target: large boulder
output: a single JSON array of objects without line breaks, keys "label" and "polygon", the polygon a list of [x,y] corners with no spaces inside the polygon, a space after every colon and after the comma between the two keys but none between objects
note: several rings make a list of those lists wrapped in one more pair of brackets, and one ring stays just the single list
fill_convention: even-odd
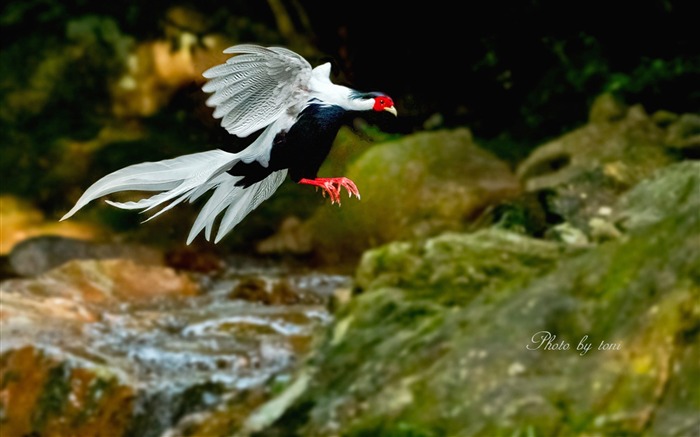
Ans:
[{"label": "large boulder", "polygon": [[[263,251],[312,251],[328,262],[358,258],[364,250],[392,241],[431,236],[449,230],[465,230],[472,219],[490,205],[520,193],[519,183],[507,164],[475,143],[469,130],[461,129],[417,133],[382,143],[367,150],[348,167],[346,176],[356,183],[362,195],[361,201],[343,198],[341,208],[326,206],[318,209],[310,219],[298,226],[287,226],[286,232],[262,243],[259,248]],[[285,240],[296,243],[291,248],[279,243]],[[294,232],[297,237],[289,238]]]},{"label": "large boulder", "polygon": [[649,116],[641,105],[628,107],[608,94],[603,94],[595,101],[590,111],[589,122],[581,127],[536,148],[517,168],[517,172],[526,192],[540,199],[547,213],[548,225],[553,228],[552,235],[568,241],[585,242],[596,237],[600,232],[600,220],[607,220],[611,207],[619,196],[660,168],[678,160],[679,155],[670,143],[680,142],[679,123],[662,120],[659,116]]},{"label": "large boulder", "polygon": [[386,245],[366,253],[357,272],[359,295],[340,311],[334,328],[295,384],[281,395],[286,413],[279,412],[280,402],[264,405],[248,422],[249,429],[284,432],[311,436],[334,435],[490,436],[500,435],[690,435],[697,427],[697,413],[700,409],[699,376],[700,272],[700,163],[686,162],[663,169],[613,204],[611,215],[621,230],[620,237],[587,247],[575,247],[490,228],[470,234],[446,234],[435,238]]}]

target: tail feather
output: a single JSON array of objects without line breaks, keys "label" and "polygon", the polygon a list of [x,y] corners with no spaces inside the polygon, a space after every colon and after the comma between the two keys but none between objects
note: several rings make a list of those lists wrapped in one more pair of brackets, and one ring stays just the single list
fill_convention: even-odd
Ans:
[{"label": "tail feather", "polygon": [[287,170],[281,170],[271,174],[265,179],[245,188],[234,186],[238,179],[227,174],[222,174],[215,180],[216,188],[210,198],[201,210],[192,227],[187,240],[187,244],[191,243],[198,234],[204,230],[205,238],[211,242],[212,233],[217,217],[226,210],[219,226],[214,242],[217,243],[253,210],[272,195],[283,182],[287,174]]},{"label": "tail feather", "polygon": [[180,157],[163,161],[142,163],[123,168],[103,177],[86,190],[73,208],[60,219],[65,220],[73,215],[79,210],[93,200],[106,195],[122,191],[156,191],[173,190],[188,180],[205,180],[217,171],[221,172],[227,170],[223,164],[223,169],[217,168],[212,172],[212,164],[221,164],[235,162],[235,155],[218,150],[214,150]]},{"label": "tail feather", "polygon": [[244,193],[238,201],[230,205],[220,223],[215,241],[216,244],[239,223],[243,220],[248,213],[259,206],[262,202],[270,197],[278,188],[283,182],[287,173],[286,169],[272,173],[265,179],[245,189]]},{"label": "tail feather", "polygon": [[213,228],[219,214],[226,210],[219,226],[215,240],[216,244],[229,232],[249,213],[274,193],[284,180],[287,170],[274,172],[265,179],[246,188],[234,186],[239,179],[225,172],[244,157],[239,154],[234,154],[218,150],[213,150],[157,162],[150,162],[133,165],[114,172],[102,178],[89,187],[74,206],[61,220],[67,219],[93,200],[106,195],[122,191],[163,191],[150,197],[135,201],[124,202],[106,201],[110,205],[123,209],[149,211],[162,205],[166,206],[144,221],[148,221],[185,201],[194,202],[209,190],[214,189],[213,194],[203,207],[194,223],[187,240],[188,245],[204,229],[206,239],[210,241]]},{"label": "tail feather", "polygon": [[205,238],[210,241],[211,232],[217,216],[234,200],[236,195],[240,195],[241,191],[235,187],[236,178],[221,175],[218,179],[216,187],[212,195],[201,210],[192,227],[187,240],[187,244],[190,244],[201,231],[205,229]]},{"label": "tail feather", "polygon": [[[164,192],[146,199],[142,199],[136,202],[124,202],[124,203],[107,200],[105,201],[112,206],[123,209],[144,209],[140,212],[142,213],[146,212],[170,200],[173,196],[163,196],[170,193],[175,190]],[[177,205],[188,199],[191,195],[191,190],[183,193],[178,198],[156,213],[144,220],[143,223],[147,222],[153,219]]]}]

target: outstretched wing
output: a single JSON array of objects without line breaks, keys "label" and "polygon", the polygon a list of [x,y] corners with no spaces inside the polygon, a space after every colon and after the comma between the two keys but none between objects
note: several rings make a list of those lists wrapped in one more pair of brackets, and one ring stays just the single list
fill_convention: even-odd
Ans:
[{"label": "outstretched wing", "polygon": [[204,72],[203,76],[210,80],[201,88],[206,92],[213,92],[206,102],[208,106],[215,107],[214,118],[222,118],[221,124],[229,133],[241,137],[245,137],[256,131],[269,125],[290,109],[304,104],[309,98],[308,85],[312,72],[312,67],[303,57],[285,48],[275,47],[267,48],[255,45],[242,44],[228,48],[223,52],[237,55],[228,60],[226,64],[216,66]]}]

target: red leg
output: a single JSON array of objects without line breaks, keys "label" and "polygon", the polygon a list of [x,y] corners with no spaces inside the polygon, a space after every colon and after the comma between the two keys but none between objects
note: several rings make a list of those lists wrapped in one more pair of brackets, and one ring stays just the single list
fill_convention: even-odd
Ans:
[{"label": "red leg", "polygon": [[310,185],[322,188],[324,196],[327,192],[333,204],[337,202],[340,206],[340,198],[341,188],[344,187],[348,192],[351,198],[353,194],[360,200],[360,193],[353,181],[344,177],[337,178],[321,178],[309,179],[303,178],[297,183]]}]

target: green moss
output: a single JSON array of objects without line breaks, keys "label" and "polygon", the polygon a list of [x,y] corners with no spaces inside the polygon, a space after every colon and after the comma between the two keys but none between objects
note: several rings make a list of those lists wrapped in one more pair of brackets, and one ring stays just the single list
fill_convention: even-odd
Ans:
[{"label": "green moss", "polygon": [[475,144],[469,130],[457,129],[418,133],[372,146],[348,166],[347,176],[356,182],[363,199],[343,199],[342,208],[320,208],[307,223],[317,253],[331,261],[335,258],[352,259],[368,248],[387,242],[428,236],[451,230],[463,230],[471,219],[487,206],[513,194],[519,190],[518,184],[507,165]]},{"label": "green moss", "polygon": [[112,394],[115,387],[118,383],[115,378],[107,379],[101,376],[98,376],[91,381],[84,403],[83,407],[80,412],[76,415],[73,421],[73,426],[78,427],[82,426],[88,421],[98,416],[99,410],[104,403],[104,399],[109,398]]},{"label": "green moss", "polygon": [[387,424],[382,418],[377,418],[355,426],[341,435],[348,437],[434,437],[447,436],[444,433],[433,429],[422,427],[413,423],[400,421],[396,423]]},{"label": "green moss", "polygon": [[48,371],[47,379],[32,415],[32,425],[35,430],[41,430],[50,418],[60,416],[68,399],[70,391],[70,370],[66,364],[59,364]]},{"label": "green moss", "polygon": [[425,241],[393,243],[366,253],[358,270],[357,277],[358,286],[362,288],[372,288],[380,286],[396,286],[412,290],[411,296],[418,298],[432,298],[435,302],[450,305],[466,304],[478,294],[492,289],[503,288],[503,284],[521,282],[552,267],[555,259],[564,253],[565,248],[554,243],[542,242],[509,232],[496,229],[488,229],[471,234],[445,234],[437,238]]},{"label": "green moss", "polygon": [[[300,401],[307,418],[293,426],[307,436],[328,435],[330,423],[353,435],[402,435],[401,431],[453,436],[574,435],[601,433],[607,435],[643,435],[648,428],[653,436],[670,434],[675,420],[690,421],[692,408],[699,409],[697,389],[689,389],[690,378],[698,374],[696,340],[700,331],[700,253],[696,250],[700,218],[695,199],[685,198],[685,202],[660,212],[656,219],[636,222],[623,237],[581,250],[562,250],[561,246],[497,229],[487,229],[471,234],[449,234],[419,242],[391,244],[366,253],[356,276],[362,291],[339,315],[345,334],[333,336],[313,358],[314,383]],[[632,211],[641,205],[654,209],[653,191],[666,187],[669,182],[685,191],[688,180],[696,181],[697,162],[671,166],[632,191],[619,205]],[[568,342],[568,350],[526,349],[540,330],[556,334],[556,343]],[[589,343],[593,348],[584,354],[577,349],[579,342]],[[598,350],[600,344],[616,345],[614,350]],[[649,194],[644,196],[634,190],[644,190]]]}]

